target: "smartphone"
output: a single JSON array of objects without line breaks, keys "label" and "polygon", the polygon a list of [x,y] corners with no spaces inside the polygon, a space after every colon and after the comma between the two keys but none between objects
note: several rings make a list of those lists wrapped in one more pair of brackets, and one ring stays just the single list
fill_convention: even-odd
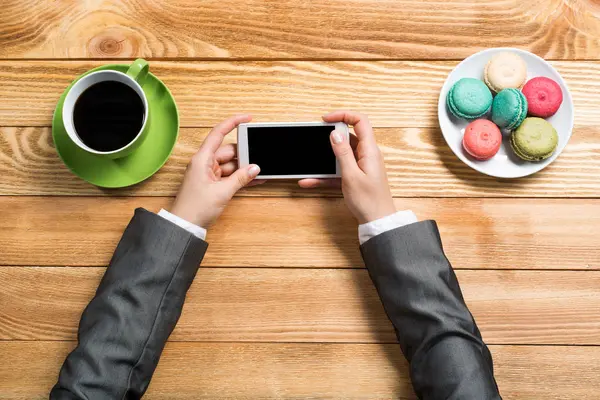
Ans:
[{"label": "smartphone", "polygon": [[315,178],[334,178],[342,176],[340,167],[331,146],[330,135],[333,130],[341,131],[347,139],[349,134],[348,126],[344,123],[305,122],[307,123],[254,123],[240,124],[238,128],[238,160],[240,168],[254,163],[260,167],[261,171],[257,179],[292,179]]}]

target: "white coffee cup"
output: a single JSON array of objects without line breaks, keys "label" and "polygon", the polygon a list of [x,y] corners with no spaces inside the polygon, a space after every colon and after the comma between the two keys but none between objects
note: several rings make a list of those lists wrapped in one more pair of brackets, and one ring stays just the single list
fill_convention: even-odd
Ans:
[{"label": "white coffee cup", "polygon": [[[62,115],[63,123],[66,131],[70,139],[80,148],[89,153],[113,159],[124,157],[130,154],[139,147],[145,137],[148,130],[149,110],[148,101],[140,83],[143,83],[148,71],[148,63],[142,59],[137,59],[130,67],[126,74],[115,70],[104,70],[93,72],[80,78],[71,88],[68,93],[63,104]],[[80,96],[89,88],[93,85],[107,81],[113,81],[122,83],[130,87],[136,92],[142,101],[144,109],[144,114],[142,126],[133,140],[123,147],[112,151],[99,151],[89,147],[81,140],[76,131],[73,117],[75,105]]]}]

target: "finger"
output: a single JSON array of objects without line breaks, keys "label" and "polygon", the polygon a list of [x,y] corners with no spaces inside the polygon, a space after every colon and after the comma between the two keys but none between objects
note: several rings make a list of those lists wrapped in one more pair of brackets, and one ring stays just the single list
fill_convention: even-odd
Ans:
[{"label": "finger", "polygon": [[364,141],[370,144],[376,144],[375,138],[371,124],[367,116],[366,115],[349,111],[336,111],[323,116],[323,120],[328,123],[339,122],[343,122],[354,127],[354,130],[359,140]]},{"label": "finger", "polygon": [[246,123],[251,121],[251,115],[237,115],[232,117],[231,117],[220,123],[211,130],[201,146],[199,152],[202,153],[208,153],[212,154],[216,152],[222,144],[224,137],[234,129],[241,123]]},{"label": "finger", "polygon": [[360,172],[353,150],[348,139],[344,133],[336,130],[335,130],[330,134],[330,139],[334,153],[340,165],[341,171],[343,176],[356,174],[356,173]]},{"label": "finger", "polygon": [[233,144],[227,144],[218,148],[218,149],[215,153],[215,159],[219,164],[223,164],[228,162],[234,159],[237,155],[237,145]]},{"label": "finger", "polygon": [[230,195],[233,196],[237,191],[246,186],[260,173],[260,169],[256,164],[252,164],[238,169],[231,175],[223,180],[228,187],[230,191]]},{"label": "finger", "polygon": [[251,187],[261,185],[267,182],[267,180],[260,180],[254,179],[247,185],[245,186],[247,187]]},{"label": "finger", "polygon": [[233,174],[238,168],[238,163],[235,161],[231,161],[220,165],[221,176],[223,177],[227,177]]},{"label": "finger", "polygon": [[341,179],[321,179],[309,178],[307,179],[303,179],[297,182],[301,188],[309,189],[314,188],[324,187],[328,187],[341,188]]}]

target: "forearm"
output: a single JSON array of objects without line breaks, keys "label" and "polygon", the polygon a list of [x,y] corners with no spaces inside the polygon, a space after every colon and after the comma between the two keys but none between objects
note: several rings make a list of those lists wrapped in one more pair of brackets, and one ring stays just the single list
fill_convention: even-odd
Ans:
[{"label": "forearm", "polygon": [[427,399],[465,398],[494,399],[499,398],[493,372],[491,356],[463,299],[457,279],[443,251],[437,228],[434,221],[425,221],[401,227],[376,236],[364,243],[361,247],[364,260],[387,313],[395,328],[402,350],[410,363],[413,385],[418,396]]},{"label": "forearm", "polygon": [[179,318],[187,290],[191,284],[207,247],[206,243],[189,232],[158,216],[145,210],[137,209],[119,244],[94,297],[83,313],[79,326],[77,347],[67,358],[61,370],[58,382],[50,394],[51,399],[89,399],[124,398],[133,399],[141,397],[146,389],[167,339]]}]

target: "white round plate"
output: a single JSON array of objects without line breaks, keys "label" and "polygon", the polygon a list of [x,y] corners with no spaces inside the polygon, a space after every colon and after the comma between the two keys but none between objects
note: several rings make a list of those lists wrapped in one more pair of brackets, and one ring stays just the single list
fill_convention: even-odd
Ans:
[{"label": "white round plate", "polygon": [[[438,104],[438,117],[441,130],[446,141],[458,158],[477,171],[492,176],[502,178],[518,178],[533,174],[541,170],[554,161],[566,146],[571,136],[574,123],[574,108],[571,95],[565,82],[556,70],[547,62],[538,56],[523,50],[511,48],[495,48],[482,51],[471,56],[462,61],[449,75],[442,88]],[[511,149],[508,137],[504,136],[503,142],[499,151],[492,159],[485,161],[477,161],[466,153],[462,145],[462,139],[468,121],[457,119],[447,110],[446,99],[450,88],[461,78],[470,77],[483,80],[485,66],[492,56],[503,51],[513,52],[519,55],[525,60],[528,70],[528,80],[535,77],[544,76],[553,79],[561,86],[563,93],[563,103],[555,115],[547,119],[557,131],[559,136],[559,141],[557,149],[551,157],[541,162],[529,162],[519,159]],[[486,118],[492,120],[489,114]]]}]

